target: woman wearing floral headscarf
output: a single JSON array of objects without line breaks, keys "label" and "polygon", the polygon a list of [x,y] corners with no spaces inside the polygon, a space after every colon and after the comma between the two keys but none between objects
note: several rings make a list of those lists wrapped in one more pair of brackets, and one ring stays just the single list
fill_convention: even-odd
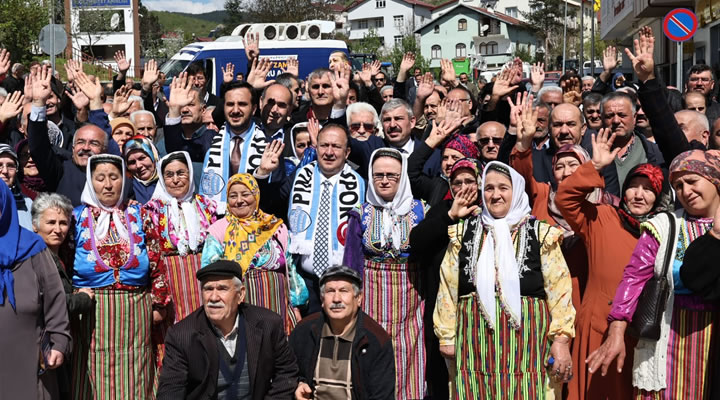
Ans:
[{"label": "woman wearing floral headscarf", "polygon": [[148,202],[151,198],[156,189],[158,181],[158,173],[156,165],[159,159],[157,150],[151,140],[143,136],[136,136],[124,143],[123,154],[128,170],[133,177],[132,182],[135,198],[139,203],[144,204]]},{"label": "woman wearing floral headscarf", "polygon": [[456,399],[546,399],[546,366],[550,355],[554,358],[551,375],[561,382],[571,378],[570,340],[574,335],[574,310],[571,304],[571,281],[560,247],[563,232],[531,217],[524,179],[514,170],[501,162],[488,162],[483,174],[482,187],[484,208],[481,215],[473,214],[462,226],[462,237],[456,242],[451,241],[441,268],[441,283],[435,311],[435,328],[446,356],[454,358]]},{"label": "woman wearing floral headscarf", "polygon": [[366,203],[349,213],[343,264],[363,272],[364,311],[381,325],[393,337],[396,377],[396,399],[422,399],[426,389],[425,376],[425,356],[423,322],[424,303],[422,274],[414,260],[410,261],[411,251],[409,243],[410,231],[424,218],[425,208],[422,202],[413,198],[407,173],[406,160],[398,150],[387,148],[379,148],[372,153],[368,176],[372,179],[372,185],[368,185]]},{"label": "woman wearing floral headscarf", "polygon": [[[664,309],[659,340],[640,339],[634,350],[634,362],[631,368],[627,362],[625,368],[632,371],[634,394],[638,399],[710,399],[711,366],[719,354],[714,342],[720,311],[715,301],[706,301],[686,288],[680,276],[680,268],[683,264],[685,251],[692,242],[709,232],[713,227],[713,220],[720,205],[720,151],[691,150],[678,155],[670,165],[670,180],[683,209],[673,214],[660,214],[640,224],[641,236],[624,271],[622,281],[617,290],[609,317],[610,325],[608,337],[601,347],[588,358],[590,371],[597,371],[601,366],[603,375],[616,357],[618,369],[622,369],[626,350],[623,335],[635,312],[640,295],[646,283],[664,267],[665,253],[669,249],[672,257],[666,275],[671,290]],[[669,238],[670,218],[675,219],[676,235]]]},{"label": "woman wearing floral headscarf", "polygon": [[297,274],[289,248],[289,240],[288,229],[281,219],[260,210],[260,191],[256,180],[251,174],[242,173],[231,176],[227,188],[227,213],[225,217],[211,225],[202,253],[202,265],[206,266],[219,259],[225,259],[238,262],[243,270],[243,281],[247,290],[245,301],[251,304],[269,309],[283,317],[286,333],[290,333],[300,319],[299,306],[304,305],[309,297],[307,289],[301,277]]},{"label": "woman wearing floral headscarf", "polygon": [[[608,204],[599,204],[592,201],[592,195],[596,190],[604,188],[604,181],[599,171],[614,161],[618,150],[610,151],[615,136],[610,134],[609,129],[601,129],[593,139],[593,158],[579,167],[559,184],[555,200],[556,205],[573,231],[582,238],[587,251],[588,265],[588,277],[577,319],[577,334],[573,346],[573,374],[577,377],[568,383],[569,399],[630,399],[632,395],[629,390],[631,379],[629,368],[620,374],[612,373],[606,376],[587,374],[585,367],[586,358],[601,345],[608,327],[606,320],[611,308],[613,297],[622,277],[623,270],[640,236],[639,224],[657,214],[667,210],[672,206],[672,198],[669,187],[660,168],[650,164],[640,164],[631,169],[624,182],[622,192],[623,197],[618,207]],[[627,337],[625,342],[630,346],[634,345],[634,339]]]}]

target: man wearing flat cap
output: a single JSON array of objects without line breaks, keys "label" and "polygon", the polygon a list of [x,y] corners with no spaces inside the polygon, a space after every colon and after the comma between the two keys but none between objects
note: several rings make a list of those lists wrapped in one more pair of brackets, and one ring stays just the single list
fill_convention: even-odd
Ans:
[{"label": "man wearing flat cap", "polygon": [[295,399],[336,400],[391,399],[395,399],[395,370],[392,343],[388,334],[379,324],[361,310],[363,298],[362,287],[362,278],[358,272],[346,266],[335,266],[327,269],[320,278],[320,294],[323,311],[311,315],[301,320],[290,335],[290,345],[295,353],[300,371],[300,381],[295,392]]},{"label": "man wearing flat cap", "polygon": [[201,284],[203,306],[169,329],[165,341],[165,352],[157,399],[216,399],[220,400],[280,398],[291,398],[297,386],[298,369],[295,358],[288,344],[280,316],[269,310],[244,303],[245,291],[242,281],[242,268],[234,261],[220,260],[200,269],[196,275]]}]

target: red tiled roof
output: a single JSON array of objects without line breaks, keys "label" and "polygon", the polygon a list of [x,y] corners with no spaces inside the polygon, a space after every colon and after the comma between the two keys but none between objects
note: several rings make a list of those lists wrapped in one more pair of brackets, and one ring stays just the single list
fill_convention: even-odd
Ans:
[{"label": "red tiled roof", "polygon": [[491,11],[485,8],[476,7],[470,6],[466,6],[489,16],[494,16],[503,21],[510,24],[515,25],[519,25],[524,23],[517,19],[497,11]]},{"label": "red tiled roof", "polygon": [[[412,5],[416,5],[422,7],[430,9],[434,9],[434,5],[418,0],[399,0]],[[353,8],[363,3],[368,0],[355,0],[355,1],[345,8],[344,11],[348,11]]]},{"label": "red tiled roof", "polygon": [[339,4],[331,4],[327,6],[329,9],[335,12],[343,12],[345,8],[343,5]]},{"label": "red tiled roof", "polygon": [[459,1],[457,0],[450,0],[433,7],[432,10],[432,11],[436,11],[434,10],[442,8],[448,5]]}]

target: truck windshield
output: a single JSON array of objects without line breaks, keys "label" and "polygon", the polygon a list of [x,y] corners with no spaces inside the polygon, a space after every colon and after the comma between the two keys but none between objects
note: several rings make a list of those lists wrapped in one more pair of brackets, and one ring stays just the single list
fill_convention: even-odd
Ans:
[{"label": "truck windshield", "polygon": [[166,84],[169,85],[174,77],[180,74],[186,67],[190,61],[188,60],[184,60],[170,59],[161,66],[160,71],[164,73],[166,77]]}]

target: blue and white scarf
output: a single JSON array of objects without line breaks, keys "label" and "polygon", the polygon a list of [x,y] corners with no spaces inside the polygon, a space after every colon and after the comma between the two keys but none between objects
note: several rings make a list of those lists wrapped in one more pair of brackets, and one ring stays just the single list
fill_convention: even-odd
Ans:
[{"label": "blue and white scarf", "polygon": [[347,229],[347,212],[365,202],[365,181],[346,163],[339,175],[337,183],[332,187],[330,214],[330,227],[327,238],[319,238],[314,234],[317,227],[316,221],[320,202],[322,175],[317,165],[317,160],[298,170],[291,190],[288,218],[290,229],[290,252],[294,254],[308,255],[312,254],[315,240],[324,240],[330,242],[330,265],[338,265],[342,263],[343,254]]},{"label": "blue and white scarf", "polygon": [[[205,157],[203,164],[203,172],[199,187],[199,193],[215,201],[218,205],[217,212],[219,216],[226,212],[226,184],[230,177],[230,152],[232,148],[231,139],[233,135],[229,131],[226,123],[218,134],[214,136],[209,150]],[[259,126],[252,122],[248,130],[249,134],[242,144],[242,155],[237,173],[247,173],[252,174],[260,165],[262,155],[268,142],[264,132]]]}]

